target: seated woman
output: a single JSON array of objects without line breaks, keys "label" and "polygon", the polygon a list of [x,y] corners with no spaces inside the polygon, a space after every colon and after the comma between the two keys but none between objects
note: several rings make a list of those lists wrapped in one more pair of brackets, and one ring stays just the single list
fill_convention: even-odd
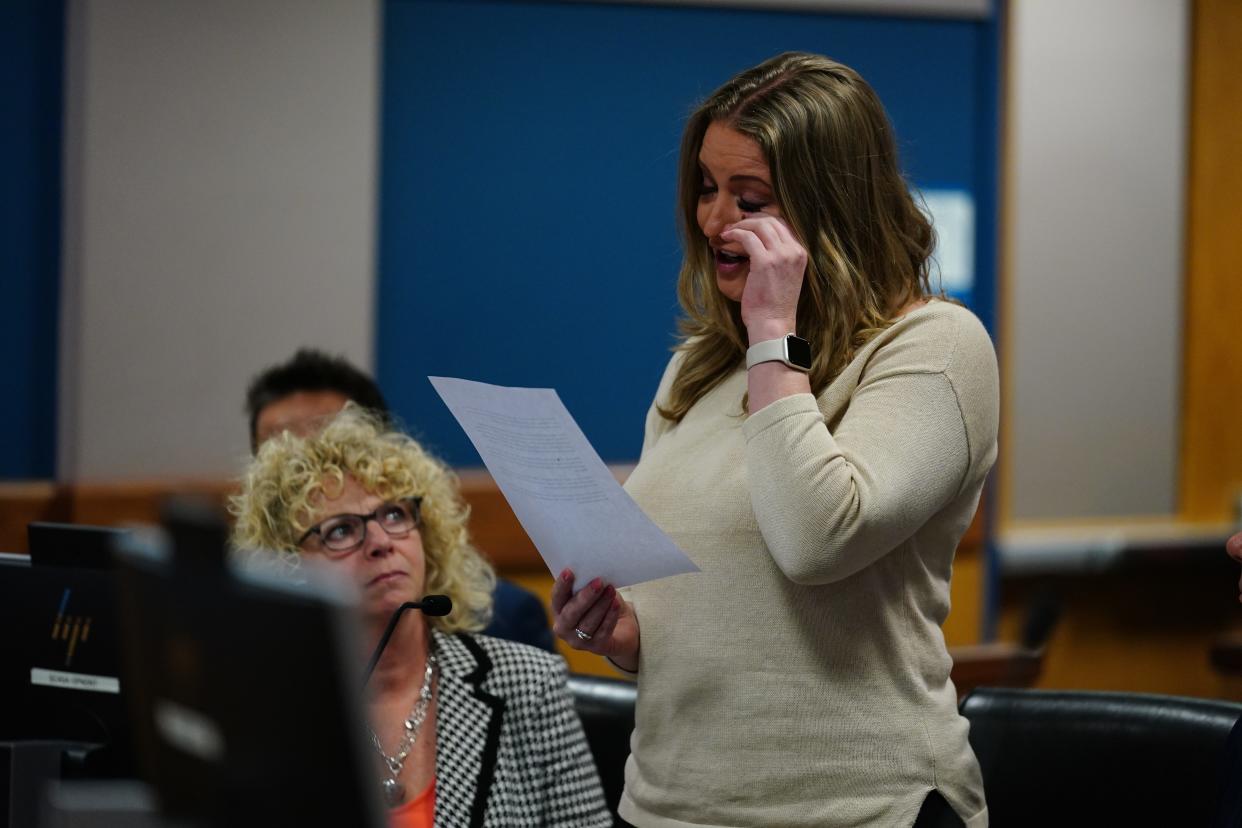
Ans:
[{"label": "seated woman", "polygon": [[467,511],[451,473],[406,435],[385,430],[370,414],[350,405],[317,434],[301,438],[288,432],[265,443],[253,461],[231,506],[236,520],[234,539],[238,548],[276,550],[295,564],[329,569],[357,585],[367,653],[372,651],[397,607],[430,593],[450,596],[454,608],[448,616],[429,618],[413,610],[403,615],[369,679],[368,696],[372,738],[393,825],[611,826],[598,775],[567,689],[565,664],[560,657],[524,645],[472,634],[488,622],[494,573],[470,543],[466,528]]}]

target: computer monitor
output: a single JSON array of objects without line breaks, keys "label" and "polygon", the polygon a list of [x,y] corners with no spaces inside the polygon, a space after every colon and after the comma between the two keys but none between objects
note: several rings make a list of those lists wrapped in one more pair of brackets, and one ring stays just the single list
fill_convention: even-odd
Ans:
[{"label": "computer monitor", "polygon": [[113,565],[113,550],[118,540],[126,535],[127,530],[109,527],[45,522],[32,522],[27,525],[28,548],[32,564],[36,566],[53,566],[96,569],[111,569]]},{"label": "computer monitor", "polygon": [[311,824],[365,826],[386,826],[379,794],[379,779],[361,705],[362,664],[345,602],[326,590],[247,572],[220,563],[225,530],[201,519],[177,519],[168,522],[169,536],[163,543],[135,536],[119,558],[124,609],[125,681],[133,703],[135,733],[143,776],[153,785],[165,816],[182,824],[213,826]]},{"label": "computer monitor", "polygon": [[66,765],[66,773],[71,776],[106,777],[131,775],[135,770],[127,708],[121,676],[120,636],[115,574],[106,570],[34,565],[25,560],[7,556],[0,564],[0,729],[0,741],[57,740],[95,746],[75,753],[80,762]]}]

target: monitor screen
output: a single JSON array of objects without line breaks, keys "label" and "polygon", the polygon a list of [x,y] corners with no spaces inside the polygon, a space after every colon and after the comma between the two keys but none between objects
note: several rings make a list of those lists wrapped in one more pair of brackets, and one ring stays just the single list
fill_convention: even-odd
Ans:
[{"label": "monitor screen", "polygon": [[120,637],[114,572],[104,570],[37,566],[11,557],[0,562],[0,685],[0,739],[51,739],[100,745],[89,753],[87,765],[70,772],[88,776],[130,775],[135,771],[127,709],[121,678]]},{"label": "monitor screen", "polygon": [[113,565],[113,550],[118,539],[126,536],[127,530],[116,528],[74,524],[32,522],[27,525],[27,536],[31,562],[36,566],[65,566],[77,568],[110,569]]},{"label": "monitor screen", "polygon": [[164,816],[196,825],[293,824],[385,826],[375,763],[368,741],[361,700],[362,667],[344,603],[324,591],[204,562],[224,558],[203,554],[204,548],[223,542],[223,532],[170,527],[170,540],[161,544],[136,536],[118,560],[124,604],[125,680],[133,703],[135,734],[144,778],[154,785]]}]

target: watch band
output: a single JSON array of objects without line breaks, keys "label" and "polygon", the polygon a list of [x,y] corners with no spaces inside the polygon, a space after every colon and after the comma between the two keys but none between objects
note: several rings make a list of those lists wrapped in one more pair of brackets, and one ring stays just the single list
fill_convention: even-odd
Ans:
[{"label": "watch band", "polygon": [[791,333],[781,338],[763,341],[750,346],[746,353],[746,365],[747,369],[764,362],[775,361],[782,362],[789,367],[804,372],[809,372],[811,365],[810,343]]}]

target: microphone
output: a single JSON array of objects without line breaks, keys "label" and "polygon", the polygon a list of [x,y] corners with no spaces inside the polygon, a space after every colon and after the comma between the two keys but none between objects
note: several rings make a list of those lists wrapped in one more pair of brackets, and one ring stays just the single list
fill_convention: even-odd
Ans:
[{"label": "microphone", "polygon": [[434,594],[425,596],[421,602],[407,602],[400,607],[397,612],[399,613],[406,609],[420,609],[427,616],[447,616],[452,610],[452,602],[449,596]]},{"label": "microphone", "polygon": [[363,683],[364,688],[389,641],[402,614],[409,609],[419,609],[427,616],[447,616],[452,610],[452,600],[446,595],[433,594],[425,596],[420,602],[406,602],[399,606],[390,619],[366,668]]}]

